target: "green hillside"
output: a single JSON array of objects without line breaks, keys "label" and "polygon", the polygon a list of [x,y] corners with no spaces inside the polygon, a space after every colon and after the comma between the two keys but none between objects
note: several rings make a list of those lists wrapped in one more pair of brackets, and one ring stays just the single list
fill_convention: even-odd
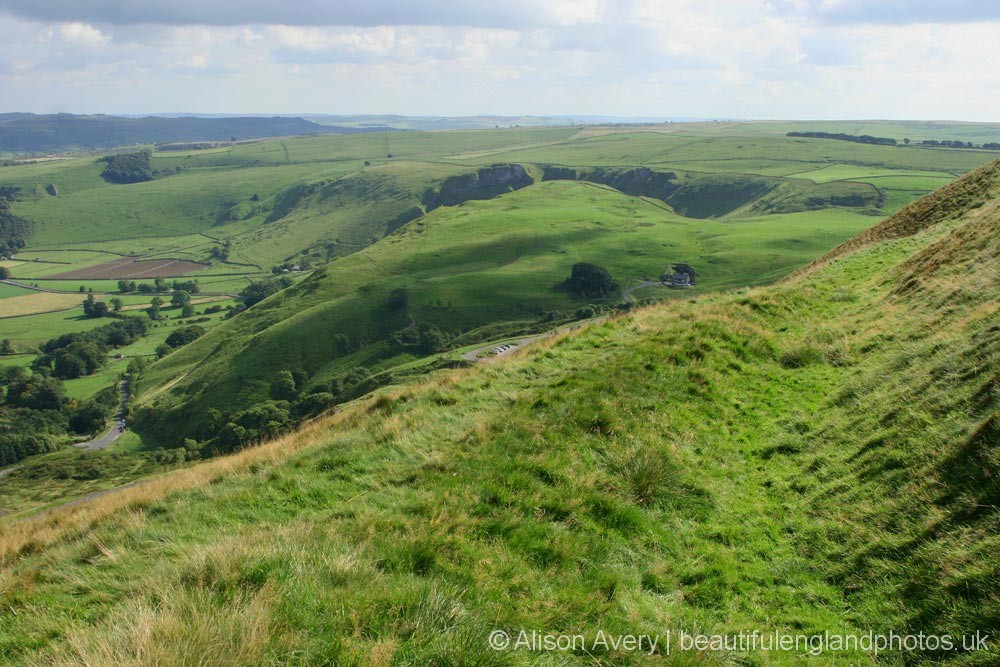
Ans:
[{"label": "green hillside", "polygon": [[[1000,168],[995,162],[915,203],[775,286],[677,300],[627,313],[491,364],[439,373],[416,385],[391,388],[348,405],[287,438],[9,527],[0,538],[5,567],[0,591],[0,655],[13,664],[624,664],[916,664],[993,665],[1000,657],[994,637],[983,651],[964,650],[961,637],[999,628],[1000,429]],[[434,247],[434,236],[491,207],[525,206],[529,188],[493,201],[445,209],[352,257],[232,321],[261,325],[297,298],[307,305],[345,262],[389,264],[393,242],[402,233],[422,236],[429,249],[412,260],[410,285],[421,285],[421,264],[452,251],[459,277],[484,260],[452,246]],[[683,650],[678,633],[732,634],[754,631],[792,636],[933,635],[939,641],[883,653],[814,645],[789,651]],[[639,202],[583,184],[542,183],[550,197],[599,197],[573,240],[586,247],[616,203],[634,207],[636,247],[653,247]],[[585,647],[572,651],[491,648],[488,639],[497,629],[516,639],[521,631],[582,636]],[[594,646],[598,632],[660,635],[659,647],[630,652]],[[521,256],[542,267],[552,259],[537,250]],[[662,638],[669,630],[674,637],[669,657]],[[502,277],[505,266],[482,267]],[[301,310],[305,321],[323,310]]]},{"label": "green hillside", "polygon": [[[219,330],[151,367],[143,381],[144,403],[151,409],[140,416],[139,430],[169,443],[184,437],[209,440],[215,427],[205,418],[210,408],[229,414],[268,399],[277,371],[304,372],[312,391],[322,391],[320,383],[356,365],[386,367],[396,364],[381,342],[391,333],[411,325],[433,325],[456,337],[489,324],[531,322],[555,311],[565,318],[586,304],[619,304],[623,299],[618,290],[603,299],[584,299],[557,288],[578,261],[594,262],[609,269],[624,287],[642,280],[655,280],[673,262],[691,262],[698,266],[700,280],[694,293],[775,279],[870,225],[871,217],[851,211],[827,211],[748,218],[736,222],[704,221],[677,216],[659,201],[627,196],[606,186],[582,182],[548,181],[490,200],[437,209],[368,248],[334,262],[304,282],[250,309]],[[399,288],[409,293],[406,308],[390,308],[390,293]],[[165,395],[155,389],[170,383],[171,389]],[[337,336],[347,338],[338,349]]]}]

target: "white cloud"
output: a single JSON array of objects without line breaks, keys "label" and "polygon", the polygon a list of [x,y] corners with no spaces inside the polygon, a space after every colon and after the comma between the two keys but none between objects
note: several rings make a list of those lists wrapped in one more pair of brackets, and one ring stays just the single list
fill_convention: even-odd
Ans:
[{"label": "white cloud", "polygon": [[[876,21],[886,13],[858,18],[860,5],[853,0],[566,0],[552,3],[461,3],[438,0],[401,9],[385,0],[361,2],[247,2],[237,17],[221,3],[96,1],[25,3],[0,1],[18,14],[0,15],[0,110],[135,112],[205,111],[445,114],[500,113],[658,115],[718,117],[885,117],[994,119],[1000,103],[1000,74],[982,64],[1000,61],[995,23],[984,22],[982,3],[966,3],[969,21],[930,22],[931,9],[914,10],[908,20]],[[286,21],[268,20],[273,7],[285,8]],[[307,9],[324,8],[309,24]],[[897,14],[904,3],[890,2]]]}]

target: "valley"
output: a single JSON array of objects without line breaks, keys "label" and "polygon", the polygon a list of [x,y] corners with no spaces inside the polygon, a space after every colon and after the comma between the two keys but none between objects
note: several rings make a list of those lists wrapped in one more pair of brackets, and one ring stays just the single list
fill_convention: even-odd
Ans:
[{"label": "valley", "polygon": [[[237,449],[291,429],[303,419],[381,386],[409,382],[435,369],[467,363],[465,352],[525,336],[533,336],[658,300],[677,301],[774,282],[920,196],[997,155],[988,151],[873,145],[787,136],[768,124],[721,125],[693,123],[648,127],[539,128],[436,132],[407,131],[275,139],[211,148],[149,152],[151,180],[122,185],[106,182],[93,156],[0,167],[11,214],[30,224],[23,246],[0,264],[9,272],[0,301],[0,335],[11,347],[0,363],[28,369],[38,346],[60,335],[86,333],[112,320],[87,316],[79,306],[89,293],[123,317],[143,317],[157,305],[147,333],[126,345],[111,346],[98,370],[62,381],[69,401],[90,402],[124,376],[132,378],[134,429],[108,452],[190,461]],[[619,286],[597,297],[583,298],[560,287],[579,261],[604,267]],[[28,501],[12,476],[0,498],[8,513],[34,512],[54,497],[47,491]],[[679,261],[697,267],[697,284],[680,292],[659,286],[660,276]],[[70,495],[122,482],[114,467],[64,489]],[[169,336],[195,327],[205,334],[179,348],[164,347]],[[46,454],[35,464],[44,476],[46,457],[76,459],[83,455],[69,449]],[[172,303],[174,285],[187,286],[183,307]]]}]

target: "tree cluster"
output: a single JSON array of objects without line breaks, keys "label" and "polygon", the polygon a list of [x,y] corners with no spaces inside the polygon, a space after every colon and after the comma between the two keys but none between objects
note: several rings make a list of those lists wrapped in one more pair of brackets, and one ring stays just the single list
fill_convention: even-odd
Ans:
[{"label": "tree cluster", "polygon": [[4,424],[0,432],[0,466],[14,464],[28,457],[53,451],[62,446],[68,433],[89,434],[99,430],[118,399],[117,388],[110,387],[98,393],[94,399],[78,405],[67,399],[62,382],[54,377],[14,366],[0,368],[0,423]]},{"label": "tree cluster", "polygon": [[618,288],[618,284],[604,267],[586,262],[580,262],[573,265],[570,277],[565,281],[564,286],[567,290],[578,296],[589,298],[598,298],[603,297]]},{"label": "tree cluster", "polygon": [[309,376],[301,369],[286,369],[278,372],[271,384],[270,391],[272,399],[260,402],[247,409],[226,415],[214,409],[208,410],[209,418],[202,435],[211,442],[209,447],[219,453],[230,452],[277,436],[291,428],[304,419],[318,414],[340,403],[352,400],[392,381],[392,374],[371,375],[364,369],[356,369],[320,385],[308,387]]},{"label": "tree cluster", "polygon": [[446,349],[451,337],[445,332],[430,324],[425,323],[415,327],[410,327],[393,332],[388,336],[387,341],[392,349],[399,352],[407,351],[425,355],[432,354]]},{"label": "tree cluster", "polygon": [[147,150],[141,152],[110,155],[97,160],[106,164],[100,176],[107,182],[119,184],[128,184],[153,180],[153,174],[151,162],[151,152]]},{"label": "tree cluster", "polygon": [[107,303],[102,301],[96,301],[93,293],[90,292],[83,303],[83,309],[85,317],[94,318],[106,317],[111,313],[111,309]]},{"label": "tree cluster", "polygon": [[294,281],[285,275],[284,277],[270,279],[261,281],[253,282],[241,291],[241,295],[244,299],[245,306],[250,307],[256,304],[279,291],[292,285]]},{"label": "tree cluster", "polygon": [[125,317],[110,324],[102,326],[86,332],[66,334],[46,342],[41,348],[42,354],[32,362],[32,369],[42,374],[64,379],[76,378],[91,374],[103,366],[109,349],[130,344],[147,333],[148,327],[145,318]]}]

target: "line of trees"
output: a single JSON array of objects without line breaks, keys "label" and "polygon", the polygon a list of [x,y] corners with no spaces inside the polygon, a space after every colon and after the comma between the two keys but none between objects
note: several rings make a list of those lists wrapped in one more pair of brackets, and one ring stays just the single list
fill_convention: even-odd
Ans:
[{"label": "line of trees", "polygon": [[165,293],[171,291],[184,291],[190,294],[195,294],[201,291],[200,285],[197,280],[174,280],[171,284],[162,278],[155,278],[153,284],[143,283],[137,283],[136,281],[123,279],[118,281],[117,285],[119,293]]},{"label": "line of trees", "polygon": [[896,139],[869,135],[854,135],[843,133],[834,133],[810,131],[794,131],[786,133],[786,136],[791,137],[819,138],[854,142],[859,143],[881,145],[890,145],[894,146],[898,143]]},{"label": "line of trees", "polygon": [[989,150],[1000,150],[1000,143],[992,142],[985,143],[978,145],[971,142],[966,142],[958,140],[922,140],[922,145],[930,147],[963,148],[979,148]]},{"label": "line of trees", "polygon": [[[818,138],[847,141],[859,143],[894,146],[898,144],[897,140],[890,138],[867,135],[854,135],[843,133],[833,133],[813,131],[793,131],[785,134],[790,137]],[[976,148],[988,150],[1000,150],[1000,143],[994,142],[979,144],[957,140],[924,140],[917,142],[926,147],[965,148]],[[902,143],[909,146],[912,142],[909,138],[903,138]]]}]

